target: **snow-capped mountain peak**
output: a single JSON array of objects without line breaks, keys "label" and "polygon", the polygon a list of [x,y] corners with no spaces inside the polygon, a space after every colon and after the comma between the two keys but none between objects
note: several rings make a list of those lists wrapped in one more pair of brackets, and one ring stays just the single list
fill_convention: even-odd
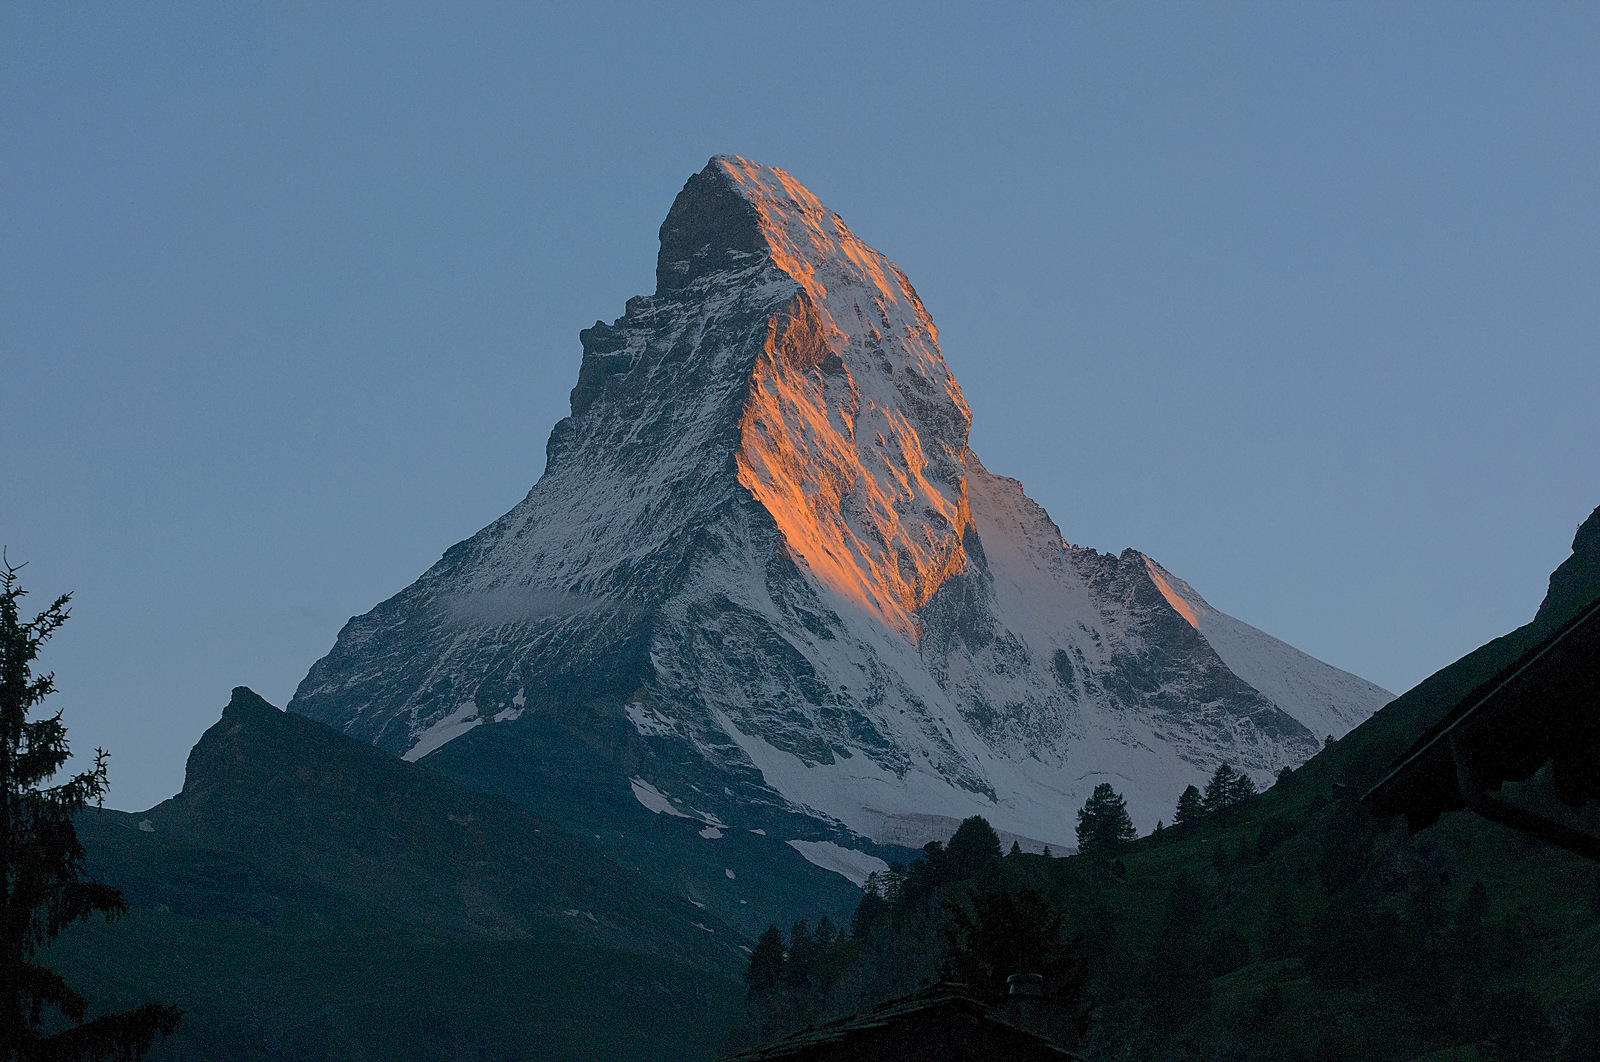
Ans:
[{"label": "snow-capped mountain peak", "polygon": [[702,824],[704,844],[723,844],[730,829],[765,838],[792,858],[809,852],[856,876],[866,864],[838,847],[924,843],[978,812],[1028,846],[1071,847],[1075,811],[1099,781],[1113,781],[1141,828],[1169,815],[1178,793],[1225,759],[1263,782],[1375,711],[1390,695],[1211,608],[1190,586],[1135,550],[1116,556],[1072,546],[1017,482],[988,472],[967,445],[971,414],[942,357],[933,321],[905,276],[784,171],[721,155],[685,184],[662,225],[655,294],[628,300],[623,317],[586,329],[571,414],[552,430],[544,476],[507,515],[451,550],[413,585],[346,626],[332,652],[311,669],[290,707],[403,755],[470,759],[495,778],[538,767],[558,791],[564,768],[547,764],[493,767],[516,734],[558,733],[597,757],[620,799],[660,829],[681,819]]}]

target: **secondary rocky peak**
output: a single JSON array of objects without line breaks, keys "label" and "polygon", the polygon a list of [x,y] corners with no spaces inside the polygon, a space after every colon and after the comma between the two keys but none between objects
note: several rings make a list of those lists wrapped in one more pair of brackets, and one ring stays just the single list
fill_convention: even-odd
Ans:
[{"label": "secondary rocky peak", "polygon": [[758,214],[746,196],[741,193],[721,157],[713,158],[702,171],[691,176],[676,198],[659,230],[660,246],[657,265],[657,296],[684,288],[703,275],[734,266],[744,258],[767,250]]}]

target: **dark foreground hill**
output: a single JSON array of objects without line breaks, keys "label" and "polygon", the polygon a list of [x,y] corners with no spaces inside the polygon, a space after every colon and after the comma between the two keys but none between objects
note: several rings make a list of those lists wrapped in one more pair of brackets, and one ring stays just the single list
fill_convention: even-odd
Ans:
[{"label": "dark foreground hill", "polygon": [[[1081,1046],[1090,1059],[1251,1060],[1591,1060],[1600,1052],[1600,866],[1463,811],[1413,836],[1402,819],[1376,820],[1357,799],[1444,711],[1600,597],[1600,508],[1578,531],[1573,556],[1552,575],[1548,595],[1533,621],[1442,669],[1243,807],[1142,838],[1106,861],[1011,854],[954,881],[936,852],[889,877],[886,900],[863,905],[854,936],[823,948],[801,946],[808,968],[784,970],[764,998],[751,998],[741,1044],[878,1003],[938,976],[952,902],[970,905],[975,895],[1035,890],[1056,907],[1090,972],[1091,1023]],[[1567,812],[1552,797],[1546,777],[1506,787],[1509,798],[1600,833],[1600,806]]]},{"label": "dark foreground hill", "polygon": [[86,926],[61,938],[49,960],[105,1009],[153,993],[189,1010],[183,1031],[153,1057],[228,1059],[328,1058],[639,1059],[708,1057],[723,1035],[736,1002],[745,938],[690,902],[667,895],[521,807],[467,789],[301,717],[285,714],[242,687],[191,753],[183,792],[143,814],[91,811],[78,821],[92,874],[123,889],[135,911],[119,924]]}]

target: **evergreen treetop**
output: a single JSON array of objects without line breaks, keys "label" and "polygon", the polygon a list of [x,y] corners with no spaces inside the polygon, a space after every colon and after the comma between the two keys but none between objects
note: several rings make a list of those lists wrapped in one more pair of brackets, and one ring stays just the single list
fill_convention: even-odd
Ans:
[{"label": "evergreen treetop", "polygon": [[765,992],[774,987],[783,978],[785,961],[785,948],[783,935],[776,925],[770,925],[759,938],[750,956],[749,965],[745,973],[745,979],[753,992]]},{"label": "evergreen treetop", "polygon": [[1181,826],[1189,825],[1203,818],[1205,814],[1205,807],[1203,798],[1198,788],[1191,784],[1183,791],[1178,800],[1174,817],[1174,824]]},{"label": "evergreen treetop", "polygon": [[1248,775],[1236,770],[1229,764],[1223,763],[1217,767],[1207,785],[1203,799],[1204,812],[1209,815],[1223,814],[1241,806],[1257,793],[1254,782]]},{"label": "evergreen treetop", "polygon": [[1001,858],[1001,847],[998,835],[983,816],[971,816],[962,822],[944,849],[944,876],[949,880],[962,880],[973,877]]},{"label": "evergreen treetop", "polygon": [[1108,783],[1100,783],[1078,813],[1077,837],[1079,853],[1090,858],[1105,858],[1136,836],[1136,831],[1127,812],[1125,799]]}]

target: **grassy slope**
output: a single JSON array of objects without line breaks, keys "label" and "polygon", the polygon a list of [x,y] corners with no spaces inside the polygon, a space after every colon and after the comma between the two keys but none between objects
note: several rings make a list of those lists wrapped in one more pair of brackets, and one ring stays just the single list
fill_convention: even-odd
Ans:
[{"label": "grassy slope", "polygon": [[[1138,843],[1125,857],[1125,879],[1084,868],[1093,897],[1114,911],[1121,954],[1112,958],[1111,983],[1135,987],[1144,972],[1140,960],[1157,936],[1174,881],[1182,874],[1199,878],[1211,899],[1211,911],[1199,938],[1228,926],[1241,930],[1250,942],[1253,963],[1209,983],[1206,1011],[1186,1032],[1191,1038],[1241,1044],[1249,1057],[1290,1058],[1303,1051],[1329,1058],[1404,1058],[1475,1037],[1434,1015],[1417,1015],[1412,997],[1448,993],[1447,978],[1401,990],[1379,980],[1369,985],[1320,983],[1309,976],[1301,956],[1270,957],[1266,937],[1267,910],[1275,893],[1287,888],[1294,897],[1301,947],[1319,913],[1349,900],[1320,881],[1319,860],[1347,825],[1341,818],[1351,812],[1331,802],[1316,808],[1302,793],[1268,798],[1247,822]],[[1352,877],[1382,892],[1379,904],[1401,912],[1422,881],[1437,882],[1442,932],[1474,883],[1482,882],[1489,893],[1489,940],[1515,926],[1529,947],[1520,961],[1497,961],[1480,988],[1484,994],[1525,987],[1556,1013],[1600,994],[1600,920],[1592,909],[1596,868],[1579,857],[1530,841],[1502,827],[1458,813],[1412,838],[1398,820],[1361,840]],[[1252,846],[1269,816],[1285,819],[1295,832],[1263,859],[1243,863],[1237,856],[1242,841]],[[1286,998],[1285,1011],[1268,1019],[1254,1005],[1274,985]],[[1374,934],[1372,948],[1394,947],[1397,941]],[[1342,1047],[1317,1042],[1336,1037]]]}]

